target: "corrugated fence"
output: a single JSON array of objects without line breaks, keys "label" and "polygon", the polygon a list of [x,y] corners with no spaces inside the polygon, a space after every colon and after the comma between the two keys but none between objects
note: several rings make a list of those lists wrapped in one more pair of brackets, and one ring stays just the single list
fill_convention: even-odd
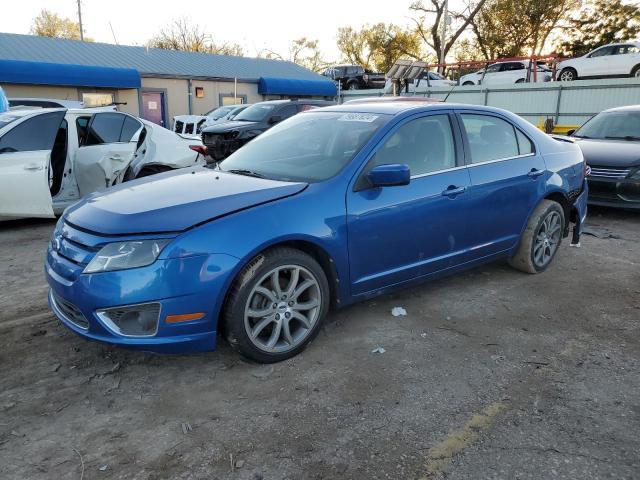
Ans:
[{"label": "corrugated fence", "polygon": [[[608,108],[627,105],[640,105],[640,78],[625,78],[621,79],[583,80],[571,82],[554,82],[530,84],[519,84],[511,86],[480,86],[432,87],[423,93],[409,94],[409,96],[424,96],[443,100],[447,102],[494,106],[514,112],[536,125],[541,125],[547,119],[553,119],[556,125],[580,125],[592,116]],[[342,91],[343,102],[355,98],[385,95],[381,90]]]}]

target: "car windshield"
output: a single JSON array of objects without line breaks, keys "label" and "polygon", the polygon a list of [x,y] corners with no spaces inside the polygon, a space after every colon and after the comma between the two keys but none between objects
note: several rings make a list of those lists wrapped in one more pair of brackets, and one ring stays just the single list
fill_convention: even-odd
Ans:
[{"label": "car windshield", "polygon": [[245,121],[260,122],[265,120],[275,108],[275,104],[262,104],[258,103],[251,106],[247,108],[235,117],[235,120],[241,121]]},{"label": "car windshield", "polygon": [[611,112],[602,112],[591,119],[575,132],[573,136],[581,138],[606,139],[640,140],[640,111],[613,111]]},{"label": "car windshield", "polygon": [[227,106],[222,106],[224,107],[219,107],[205,114],[206,117],[209,117],[213,119],[213,120],[217,120],[221,118],[230,112],[233,107]]},{"label": "car windshield", "polygon": [[3,113],[5,114],[0,114],[0,128],[2,128],[7,125],[21,118],[20,116],[13,115],[9,113]]},{"label": "car windshield", "polygon": [[347,165],[378,128],[388,121],[389,116],[374,114],[313,111],[297,115],[279,124],[245,145],[219,164],[220,170],[284,181],[301,181],[310,183],[325,180],[337,174],[343,167]]}]

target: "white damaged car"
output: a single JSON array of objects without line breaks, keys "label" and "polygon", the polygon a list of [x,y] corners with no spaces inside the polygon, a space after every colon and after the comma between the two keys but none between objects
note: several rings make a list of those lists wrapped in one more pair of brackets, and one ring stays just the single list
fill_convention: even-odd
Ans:
[{"label": "white damaged car", "polygon": [[100,108],[70,109],[17,110],[0,113],[0,220],[34,217],[52,217],[87,194],[104,189],[121,182],[169,170],[206,164],[202,143],[196,139],[187,139],[158,125],[125,113]]}]

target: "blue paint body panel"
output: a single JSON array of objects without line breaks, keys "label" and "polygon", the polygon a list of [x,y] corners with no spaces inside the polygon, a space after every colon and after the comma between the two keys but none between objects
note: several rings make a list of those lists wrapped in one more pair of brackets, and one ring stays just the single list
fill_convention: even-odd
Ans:
[{"label": "blue paint body panel", "polygon": [[[239,272],[258,252],[286,242],[305,242],[329,256],[333,269],[327,273],[335,287],[335,303],[342,306],[382,293],[511,255],[534,209],[546,196],[563,195],[569,213],[579,228],[586,215],[586,185],[582,155],[577,145],[553,139],[513,114],[489,107],[401,104],[390,105],[367,104],[338,106],[318,110],[374,113],[385,116],[385,122],[337,176],[317,183],[280,182],[203,169],[167,173],[136,181],[88,197],[66,211],[59,222],[46,258],[45,273],[53,293],[76,306],[89,323],[88,331],[77,327],[53,307],[55,313],[75,332],[90,339],[138,349],[175,353],[215,349],[216,334],[225,296]],[[489,113],[507,120],[527,134],[535,145],[535,154],[471,165],[463,134],[454,121],[457,161],[454,168],[413,177],[408,185],[359,189],[356,184],[366,165],[386,138],[409,119],[436,114],[455,116],[461,110]],[[171,240],[151,266],[93,274],[81,273],[102,245],[121,240],[167,238]],[[125,337],[113,331],[95,314],[98,309],[159,301],[161,309],[158,331],[154,337]],[[201,312],[205,314],[201,320],[177,324],[167,324],[165,316]]]}]

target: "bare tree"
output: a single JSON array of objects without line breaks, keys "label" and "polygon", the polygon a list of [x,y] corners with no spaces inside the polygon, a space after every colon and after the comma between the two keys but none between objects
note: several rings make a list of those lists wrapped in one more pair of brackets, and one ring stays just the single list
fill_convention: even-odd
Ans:
[{"label": "bare tree", "polygon": [[269,49],[259,52],[258,56],[267,58],[293,62],[315,72],[319,72],[323,70],[328,66],[328,62],[324,60],[320,49],[318,40],[311,40],[306,37],[302,37],[292,41],[289,47],[288,55],[284,55]]},{"label": "bare tree", "polygon": [[192,24],[185,18],[181,18],[160,30],[159,34],[152,38],[148,43],[149,47],[156,48],[225,55],[244,56],[244,49],[238,44],[232,43],[216,43],[211,35],[198,25]]}]

